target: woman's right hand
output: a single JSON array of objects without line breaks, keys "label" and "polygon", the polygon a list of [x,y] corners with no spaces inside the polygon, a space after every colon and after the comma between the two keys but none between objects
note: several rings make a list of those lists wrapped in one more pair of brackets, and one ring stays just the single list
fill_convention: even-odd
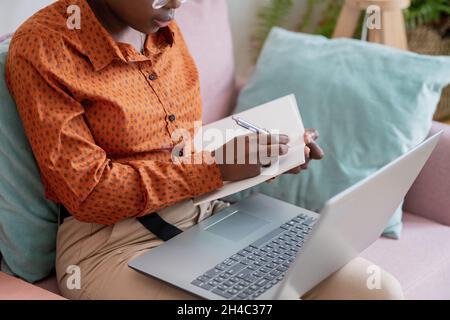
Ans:
[{"label": "woman's right hand", "polygon": [[276,135],[252,134],[250,135],[240,136],[233,139],[212,153],[221,172],[223,181],[238,181],[257,176],[261,174],[262,167],[269,166],[277,162],[279,157],[285,155],[290,151],[287,145],[289,142],[289,137],[286,135]]}]

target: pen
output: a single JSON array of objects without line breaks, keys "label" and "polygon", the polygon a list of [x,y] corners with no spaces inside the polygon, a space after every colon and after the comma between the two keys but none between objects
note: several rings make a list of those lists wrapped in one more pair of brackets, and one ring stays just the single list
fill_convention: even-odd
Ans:
[{"label": "pen", "polygon": [[270,132],[266,129],[261,128],[241,118],[233,116],[232,118],[237,124],[238,125],[244,128],[257,134],[263,133],[264,134],[270,135]]},{"label": "pen", "polygon": [[[271,133],[269,130],[261,128],[239,117],[232,116],[232,120],[233,120],[240,126],[244,128],[257,134],[261,134],[271,135]],[[290,148],[291,148],[291,145],[289,144],[286,145]]]}]

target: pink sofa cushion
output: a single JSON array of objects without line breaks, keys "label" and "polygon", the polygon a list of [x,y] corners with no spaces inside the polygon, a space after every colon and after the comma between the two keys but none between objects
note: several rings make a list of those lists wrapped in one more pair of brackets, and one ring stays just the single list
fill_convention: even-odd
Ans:
[{"label": "pink sofa cushion", "polygon": [[433,126],[432,133],[433,134],[443,130],[444,133],[440,142],[424,169],[416,181],[413,187],[408,194],[405,204],[405,210],[440,223],[450,226],[450,126],[445,124],[435,122]]},{"label": "pink sofa cushion", "polygon": [[36,286],[40,288],[48,291],[53,293],[57,295],[61,295],[61,293],[58,286],[56,275],[55,273],[54,273],[50,275],[50,276],[43,280],[34,284]]},{"label": "pink sofa cushion", "polygon": [[11,34],[6,34],[4,35],[0,35],[0,42],[1,42],[11,37],[13,35]]},{"label": "pink sofa cushion", "polygon": [[205,123],[209,123],[220,119],[231,114],[236,98],[236,93],[233,50],[231,32],[228,17],[227,0],[190,0],[180,8],[177,14],[177,21],[182,31],[191,53],[195,60],[200,73],[201,81],[201,89],[203,101],[203,118]]},{"label": "pink sofa cushion", "polygon": [[437,223],[409,213],[404,213],[404,230],[400,241],[383,238],[377,241],[362,254],[363,257],[373,262],[392,274],[399,280],[408,299],[450,299],[450,258],[450,227],[445,226]]},{"label": "pink sofa cushion", "polygon": [[9,276],[4,273],[0,272],[0,300],[66,300],[60,296],[38,287],[30,284],[22,280]]}]

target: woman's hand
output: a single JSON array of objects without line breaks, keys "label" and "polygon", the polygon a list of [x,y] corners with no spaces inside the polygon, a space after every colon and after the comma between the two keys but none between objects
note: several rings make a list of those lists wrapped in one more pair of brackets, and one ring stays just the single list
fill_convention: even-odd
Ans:
[{"label": "woman's hand", "polygon": [[304,137],[306,146],[305,147],[305,155],[306,163],[286,173],[289,174],[298,174],[304,170],[308,170],[309,162],[312,160],[319,160],[323,159],[324,153],[322,149],[317,145],[316,141],[319,137],[318,131],[314,129],[306,129]]},{"label": "woman's hand", "polygon": [[235,138],[214,152],[212,153],[221,172],[223,181],[238,181],[257,176],[261,174],[261,168],[277,162],[279,157],[285,155],[290,151],[287,145],[289,142],[289,137],[286,135],[259,135],[253,134]]}]

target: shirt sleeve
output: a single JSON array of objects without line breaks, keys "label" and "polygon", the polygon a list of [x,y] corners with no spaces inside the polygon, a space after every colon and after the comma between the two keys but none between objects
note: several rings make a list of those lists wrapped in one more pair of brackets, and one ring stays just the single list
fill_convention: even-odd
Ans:
[{"label": "shirt sleeve", "polygon": [[80,221],[104,224],[113,224],[125,218],[144,216],[184,200],[207,193],[221,187],[223,183],[217,164],[177,164],[171,161],[133,161],[121,163],[110,160],[105,151],[95,143],[94,139],[84,118],[85,108],[69,94],[57,80],[19,55],[9,58],[7,69],[7,80],[10,90],[14,97],[27,135],[31,145],[45,185],[55,196],[57,202],[61,203]]}]

